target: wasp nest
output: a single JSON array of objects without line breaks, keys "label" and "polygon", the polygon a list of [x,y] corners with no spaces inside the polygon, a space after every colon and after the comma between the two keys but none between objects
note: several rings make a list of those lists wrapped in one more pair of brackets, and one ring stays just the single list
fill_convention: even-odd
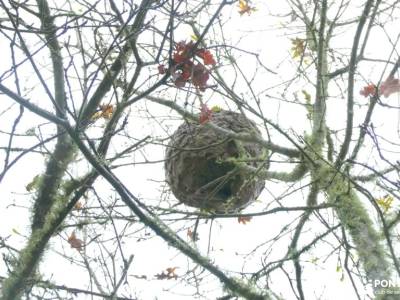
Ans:
[{"label": "wasp nest", "polygon": [[[246,206],[258,197],[264,186],[264,181],[251,174],[239,168],[237,162],[244,160],[250,166],[258,168],[263,163],[257,159],[265,156],[265,151],[260,144],[240,141],[229,138],[222,132],[216,130],[205,124],[200,124],[184,121],[173,134],[167,148],[165,164],[166,180],[176,198],[185,205],[213,211],[220,213],[238,211]],[[249,133],[261,138],[261,134],[254,123],[242,115],[234,112],[222,110],[213,114],[210,122],[221,128],[238,133]]]}]

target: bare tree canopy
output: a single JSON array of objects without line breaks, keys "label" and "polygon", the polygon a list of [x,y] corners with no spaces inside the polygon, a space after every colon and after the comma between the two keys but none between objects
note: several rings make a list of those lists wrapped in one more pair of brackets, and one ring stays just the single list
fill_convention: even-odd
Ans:
[{"label": "bare tree canopy", "polygon": [[99,0],[95,1],[75,0],[0,0],[0,42],[2,57],[0,69],[0,253],[0,299],[245,299],[252,300],[287,299],[365,299],[388,300],[400,299],[400,158],[400,1],[366,0],[362,1],[292,0],[281,1],[241,0]]}]

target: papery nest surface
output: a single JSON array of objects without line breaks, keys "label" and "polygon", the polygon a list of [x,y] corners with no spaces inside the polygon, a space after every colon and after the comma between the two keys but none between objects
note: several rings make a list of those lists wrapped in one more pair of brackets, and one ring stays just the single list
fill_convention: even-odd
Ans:
[{"label": "papery nest surface", "polygon": [[264,188],[265,181],[257,178],[256,174],[250,174],[239,167],[239,162],[244,162],[251,167],[258,168],[263,166],[262,158],[266,156],[264,148],[259,143],[239,141],[230,138],[224,133],[216,130],[206,124],[209,122],[219,127],[237,133],[246,133],[261,138],[261,134],[255,123],[241,114],[224,110],[222,110],[213,114],[209,121],[205,124],[201,124],[185,120],[172,135],[166,151],[165,169],[167,182],[176,198],[186,205],[220,213],[239,211],[255,200]]}]

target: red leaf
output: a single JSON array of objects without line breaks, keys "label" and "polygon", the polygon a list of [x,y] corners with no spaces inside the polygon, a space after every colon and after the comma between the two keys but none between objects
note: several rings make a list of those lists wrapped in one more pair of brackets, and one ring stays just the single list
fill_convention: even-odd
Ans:
[{"label": "red leaf", "polygon": [[375,95],[376,91],[376,86],[374,84],[370,84],[366,86],[360,91],[360,94],[365,97],[371,96]]},{"label": "red leaf", "polygon": [[192,41],[187,44],[186,43],[185,41],[181,41],[177,43],[175,47],[176,52],[184,52],[189,50],[193,47],[193,43]]},{"label": "red leaf", "polygon": [[197,55],[203,59],[205,65],[215,65],[216,63],[216,62],[213,57],[213,56],[209,50],[202,49],[197,52]]},{"label": "red leaf", "polygon": [[211,119],[212,115],[212,110],[211,110],[206,106],[208,105],[202,104],[201,106],[201,110],[199,119],[199,123],[202,124],[206,123],[207,122]]},{"label": "red leaf", "polygon": [[193,46],[194,46],[193,42],[186,43],[185,41],[180,41],[182,42],[177,43],[175,47],[175,51],[173,55],[173,60],[175,64],[179,64],[187,62],[193,55],[192,50],[193,52]]},{"label": "red leaf", "polygon": [[183,70],[181,75],[182,79],[186,81],[187,79],[188,81],[191,76],[192,69],[192,67],[186,64],[183,66]]},{"label": "red leaf", "polygon": [[[172,56],[172,64],[171,68],[172,72],[172,76],[174,80],[174,84],[178,87],[182,87],[185,86],[186,82],[190,82],[201,91],[205,90],[207,86],[207,82],[209,78],[209,72],[204,65],[214,65],[216,63],[210,51],[204,49],[200,49],[196,51],[194,48],[195,45],[192,41],[188,43],[183,41],[175,44],[175,50]],[[200,63],[195,64],[193,58],[195,54],[203,59],[204,64]],[[160,73],[165,70],[159,68]]]},{"label": "red leaf", "polygon": [[380,86],[380,94],[382,94],[387,98],[392,94],[398,92],[400,92],[400,83],[399,79],[396,79],[392,77],[388,77]]},{"label": "red leaf", "polygon": [[178,53],[175,53],[173,56],[173,60],[175,64],[181,64],[185,62],[186,60],[185,56],[182,55]]}]

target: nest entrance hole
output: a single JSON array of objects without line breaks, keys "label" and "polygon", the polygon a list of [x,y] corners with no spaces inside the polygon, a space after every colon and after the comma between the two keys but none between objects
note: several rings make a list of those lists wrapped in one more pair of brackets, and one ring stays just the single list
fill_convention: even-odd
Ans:
[{"label": "nest entrance hole", "polygon": [[194,188],[192,192],[203,195],[206,197],[215,198],[219,199],[223,201],[228,199],[236,193],[235,184],[237,181],[237,176],[233,174],[235,166],[231,163],[223,162],[218,161],[216,158],[210,157],[212,158],[192,158],[187,163],[196,165],[196,176],[191,176],[188,174],[184,174],[180,180],[185,186]]}]

